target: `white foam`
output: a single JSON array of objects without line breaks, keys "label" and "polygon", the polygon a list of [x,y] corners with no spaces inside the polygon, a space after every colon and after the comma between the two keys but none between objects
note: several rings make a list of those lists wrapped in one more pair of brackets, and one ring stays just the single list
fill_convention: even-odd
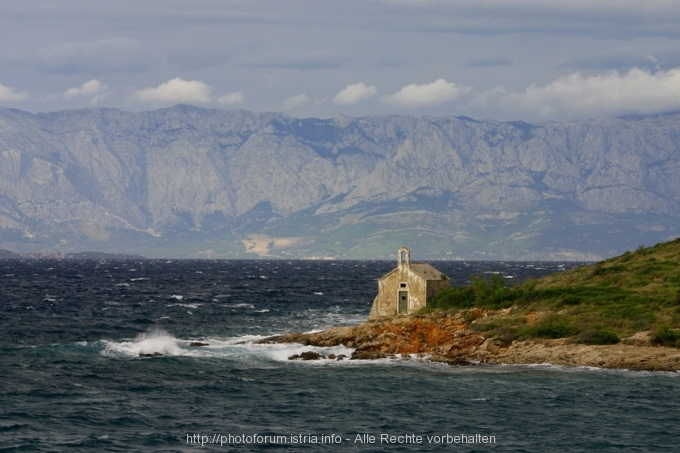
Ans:
[{"label": "white foam", "polygon": [[170,298],[178,300],[181,300],[185,297],[181,295],[172,295]]},{"label": "white foam", "polygon": [[198,303],[192,303],[184,304],[180,303],[177,303],[173,304],[166,305],[166,307],[179,306],[195,309],[199,308],[199,307],[204,304]]},{"label": "white foam", "polygon": [[[130,341],[111,341],[103,340],[104,348],[100,353],[105,356],[124,357],[138,357],[142,354],[160,354],[164,356],[186,356],[200,358],[214,358],[244,361],[289,362],[289,357],[307,351],[314,351],[327,357],[331,354],[339,355],[343,354],[347,357],[341,361],[333,359],[324,359],[312,361],[302,361],[307,364],[344,364],[355,350],[344,346],[326,347],[307,346],[300,344],[260,344],[256,342],[266,337],[258,335],[247,335],[238,337],[222,338],[205,337],[185,340],[179,339],[162,330],[155,330],[141,335]],[[206,346],[194,347],[190,345],[195,341],[208,344]]]},{"label": "white foam", "polygon": [[223,304],[224,307],[233,308],[254,308],[254,306],[253,304],[245,303],[236,303],[232,304]]},{"label": "white foam", "polygon": [[103,355],[117,355],[138,357],[141,354],[152,354],[156,353],[164,355],[181,355],[182,352],[178,344],[178,340],[163,330],[154,330],[154,331],[138,335],[134,340],[130,341],[116,342],[104,340],[105,348],[102,352]]}]

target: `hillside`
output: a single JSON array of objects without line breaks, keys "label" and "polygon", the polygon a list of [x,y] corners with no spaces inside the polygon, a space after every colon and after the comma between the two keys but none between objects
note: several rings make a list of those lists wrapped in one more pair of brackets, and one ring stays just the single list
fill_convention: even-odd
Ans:
[{"label": "hillside", "polygon": [[315,255],[347,259],[386,258],[405,242],[419,253],[418,259],[502,259],[595,261],[644,244],[667,240],[680,235],[680,114],[635,118],[605,118],[579,121],[538,123],[479,121],[464,117],[422,118],[399,116],[352,118],[340,115],[330,119],[300,119],[277,113],[212,110],[181,105],[142,113],[98,108],[35,114],[0,107],[0,248],[20,252],[71,253],[80,250],[141,254],[148,257],[225,258],[293,258]]},{"label": "hillside", "polygon": [[448,288],[440,293],[432,304],[433,309],[483,309],[500,310],[494,315],[472,322],[472,329],[505,343],[528,338],[571,338],[576,342],[595,344],[617,343],[621,338],[630,337],[640,331],[651,331],[653,343],[680,347],[680,304],[680,239],[646,248],[640,246],[637,250],[588,266],[583,266],[536,280],[528,281],[509,288],[496,276],[489,281],[480,276],[473,276],[471,287]]}]

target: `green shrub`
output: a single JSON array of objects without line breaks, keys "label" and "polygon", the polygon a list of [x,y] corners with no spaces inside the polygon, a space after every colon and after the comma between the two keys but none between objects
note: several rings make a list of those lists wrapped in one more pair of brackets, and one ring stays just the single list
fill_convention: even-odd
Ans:
[{"label": "green shrub", "polygon": [[570,306],[579,305],[582,301],[580,297],[573,295],[570,295],[563,297],[560,301],[561,304]]},{"label": "green shrub", "polygon": [[599,345],[616,344],[620,342],[620,339],[616,333],[610,330],[602,329],[597,329],[593,330],[589,330],[582,332],[575,337],[578,343],[584,344],[595,345]]},{"label": "green shrub", "polygon": [[432,301],[431,303],[431,307],[444,309],[453,308],[472,308],[475,304],[475,295],[473,290],[469,287],[448,287],[440,290]]},{"label": "green shrub", "polygon": [[518,338],[518,333],[517,329],[510,326],[503,326],[493,331],[493,338],[505,346],[509,345]]},{"label": "green shrub", "polygon": [[678,290],[675,295],[671,301],[672,306],[673,305],[680,306],[680,290]]},{"label": "green shrub", "polygon": [[652,338],[652,343],[658,345],[670,346],[675,347],[680,347],[680,331],[672,329],[669,325],[663,325],[656,329]]},{"label": "green shrub", "polygon": [[532,326],[525,327],[519,330],[520,336],[546,338],[554,339],[570,337],[578,333],[578,329],[574,325],[569,319],[556,315],[552,315],[547,320],[539,322]]}]

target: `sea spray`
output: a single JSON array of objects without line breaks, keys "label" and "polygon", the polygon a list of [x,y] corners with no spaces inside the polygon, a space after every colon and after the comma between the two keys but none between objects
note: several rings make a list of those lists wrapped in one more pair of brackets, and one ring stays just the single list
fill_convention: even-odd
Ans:
[{"label": "sea spray", "polygon": [[178,340],[162,329],[155,329],[138,335],[133,341],[113,342],[105,341],[106,347],[103,352],[106,356],[112,353],[116,355],[134,356],[160,354],[161,355],[181,355],[181,349],[178,344]]}]

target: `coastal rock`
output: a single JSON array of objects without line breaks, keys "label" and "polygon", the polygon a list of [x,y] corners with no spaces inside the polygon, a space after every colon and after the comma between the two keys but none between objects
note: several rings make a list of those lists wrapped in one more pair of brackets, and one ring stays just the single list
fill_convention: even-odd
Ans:
[{"label": "coastal rock", "polygon": [[198,342],[191,342],[189,346],[192,347],[200,347],[209,346],[209,344],[208,343]]},{"label": "coastal rock", "polygon": [[141,353],[140,352],[139,357],[147,358],[154,357],[159,357],[163,356],[163,354],[158,352],[153,352],[155,353]]},{"label": "coastal rock", "polygon": [[325,355],[318,353],[314,351],[305,351],[300,354],[296,354],[288,357],[288,360],[302,360],[304,361],[315,360],[326,359]]},{"label": "coastal rock", "polygon": [[[304,334],[299,332],[265,339],[259,343],[295,343],[317,346],[353,345],[356,349],[351,356],[351,360],[372,360],[396,356],[408,360],[413,354],[423,359],[429,355],[429,360],[459,366],[477,363],[519,364],[533,364],[548,363],[572,366],[592,366],[596,367],[637,370],[668,371],[680,370],[680,349],[670,347],[633,345],[625,341],[612,345],[588,345],[571,343],[563,339],[547,340],[515,341],[509,345],[504,345],[470,329],[471,322],[466,320],[462,313],[435,313],[427,315],[420,315],[366,323],[356,326],[336,327],[323,332]],[[484,317],[508,315],[509,310],[488,311],[480,310],[475,316]],[[312,357],[319,354],[309,351],[297,356],[291,356],[290,360],[303,359],[305,353]],[[641,334],[630,338],[646,338],[647,334]],[[336,360],[343,359],[344,355],[339,355]]]},{"label": "coastal rock", "polygon": [[351,356],[350,360],[373,360],[385,358],[388,356],[382,352],[376,351],[355,351]]}]

